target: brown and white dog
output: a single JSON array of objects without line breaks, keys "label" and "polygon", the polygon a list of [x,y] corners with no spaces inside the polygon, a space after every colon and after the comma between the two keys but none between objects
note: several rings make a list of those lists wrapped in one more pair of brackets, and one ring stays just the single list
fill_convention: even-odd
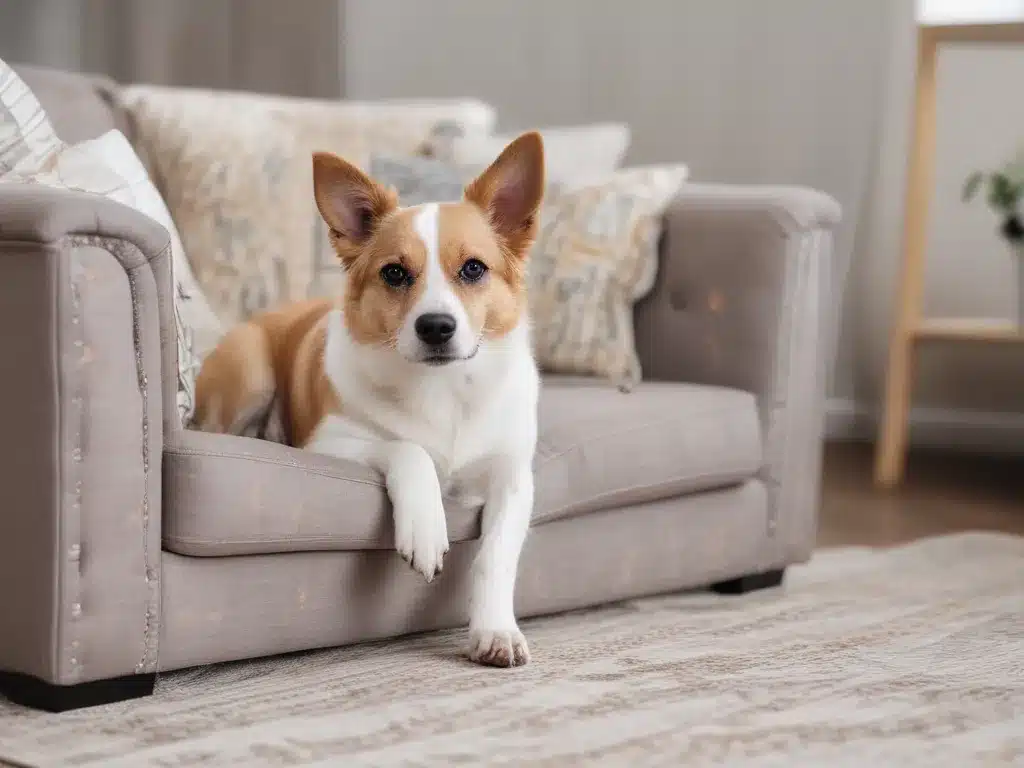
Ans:
[{"label": "brown and white dog", "polygon": [[230,331],[205,361],[197,379],[195,424],[202,430],[248,435],[276,422],[283,443],[359,462],[381,471],[392,503],[397,551],[429,581],[439,572],[449,547],[442,493],[484,504],[481,542],[472,570],[469,655],[474,661],[506,667],[527,663],[530,652],[513,613],[513,594],[519,558],[533,506],[532,462],[537,437],[536,415],[539,379],[531,348],[525,288],[525,260],[535,236],[544,183],[543,145],[538,133],[526,133],[511,143],[487,170],[465,188],[463,201],[400,208],[395,195],[340,158],[323,152],[313,156],[315,198],[346,276],[342,295],[333,300],[313,300],[267,312]]}]

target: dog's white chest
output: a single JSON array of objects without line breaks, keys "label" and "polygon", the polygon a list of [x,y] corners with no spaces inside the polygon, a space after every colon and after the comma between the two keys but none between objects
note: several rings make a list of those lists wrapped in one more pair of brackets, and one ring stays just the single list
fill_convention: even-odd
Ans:
[{"label": "dog's white chest", "polygon": [[482,350],[478,356],[464,364],[434,368],[375,357],[349,342],[339,324],[329,332],[325,369],[341,403],[340,413],[327,416],[318,428],[312,449],[361,461],[368,455],[367,443],[411,443],[421,447],[432,459],[443,488],[474,492],[485,486],[500,464],[531,462],[536,438],[536,407],[539,382],[525,330],[520,332],[499,351]]},{"label": "dog's white chest", "polygon": [[476,466],[504,447],[497,428],[496,413],[501,402],[490,402],[474,381],[471,373],[425,381],[413,391],[401,407],[402,415],[396,420],[395,429],[398,438],[414,442],[425,448],[434,459],[440,478],[454,480],[468,468]]}]

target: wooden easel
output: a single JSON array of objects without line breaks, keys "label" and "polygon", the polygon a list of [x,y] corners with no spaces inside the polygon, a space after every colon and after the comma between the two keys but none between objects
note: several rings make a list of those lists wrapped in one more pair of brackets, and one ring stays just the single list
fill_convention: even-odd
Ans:
[{"label": "wooden easel", "polygon": [[912,145],[909,160],[905,207],[903,264],[887,367],[884,411],[877,443],[875,483],[888,489],[899,484],[904,474],[909,411],[916,345],[928,341],[1010,343],[1024,341],[1024,336],[1015,325],[957,320],[924,320],[921,315],[924,274],[927,218],[933,183],[936,110],[936,69],[939,45],[946,43],[993,44],[1004,45],[1024,42],[1024,21],[1002,23],[964,24],[923,24],[918,26],[916,85],[914,107]]}]

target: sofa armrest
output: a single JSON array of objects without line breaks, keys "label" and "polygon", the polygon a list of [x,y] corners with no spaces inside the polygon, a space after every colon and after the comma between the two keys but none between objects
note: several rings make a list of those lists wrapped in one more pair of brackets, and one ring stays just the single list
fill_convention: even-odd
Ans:
[{"label": "sofa armrest", "polygon": [[805,559],[813,546],[816,529],[827,371],[833,353],[839,291],[832,259],[833,232],[841,217],[837,202],[817,191],[790,187],[751,187],[693,184],[680,194],[667,213],[659,277],[653,292],[636,309],[637,342],[645,377],[727,386],[750,391],[757,396],[764,439],[765,465],[761,473],[769,492],[768,534],[774,547],[765,568]]},{"label": "sofa armrest", "polygon": [[158,223],[118,203],[87,194],[32,185],[0,182],[0,411],[6,438],[0,446],[0,672],[27,675],[51,684],[66,685],[155,670],[158,634],[161,512],[161,455],[165,427],[176,429],[174,344],[169,235]]}]

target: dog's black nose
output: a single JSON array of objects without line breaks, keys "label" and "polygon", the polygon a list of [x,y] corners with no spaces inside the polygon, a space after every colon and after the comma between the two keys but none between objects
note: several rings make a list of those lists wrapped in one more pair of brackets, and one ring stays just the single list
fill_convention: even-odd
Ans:
[{"label": "dog's black nose", "polygon": [[434,346],[438,346],[450,340],[456,331],[456,320],[452,315],[445,313],[427,313],[418,317],[415,322],[415,330],[419,339],[425,343]]}]

